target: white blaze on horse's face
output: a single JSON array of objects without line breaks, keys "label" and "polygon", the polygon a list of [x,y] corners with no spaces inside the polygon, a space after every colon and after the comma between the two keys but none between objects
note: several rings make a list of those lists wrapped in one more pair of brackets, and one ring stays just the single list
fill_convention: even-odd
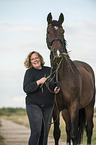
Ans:
[{"label": "white blaze on horse's face", "polygon": [[56,26],[54,26],[54,29],[57,30],[59,28]]},{"label": "white blaze on horse's face", "polygon": [[59,58],[60,54],[59,50],[57,50],[57,51],[57,55]]}]

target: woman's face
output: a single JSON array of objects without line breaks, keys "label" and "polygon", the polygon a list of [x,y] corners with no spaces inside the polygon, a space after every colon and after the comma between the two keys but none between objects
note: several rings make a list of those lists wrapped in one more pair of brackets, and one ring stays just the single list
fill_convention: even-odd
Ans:
[{"label": "woman's face", "polygon": [[41,61],[37,53],[33,53],[31,56],[31,63],[33,67],[37,69],[41,69],[42,68],[41,63]]}]

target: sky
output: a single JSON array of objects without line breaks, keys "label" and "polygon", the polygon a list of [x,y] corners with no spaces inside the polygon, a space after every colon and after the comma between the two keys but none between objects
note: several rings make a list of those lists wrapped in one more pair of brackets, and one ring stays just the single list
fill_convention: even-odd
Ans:
[{"label": "sky", "polygon": [[52,13],[53,20],[58,20],[61,11],[64,15],[64,20],[63,25],[65,32],[64,36],[67,42],[67,50],[70,51],[70,56],[72,60],[80,60],[86,62],[91,65],[96,75],[96,0],[58,0],[60,1],[54,0],[0,0],[0,107],[25,107],[25,99],[26,95],[23,91],[23,82],[24,76],[26,69],[24,66],[24,62],[29,52],[33,51],[37,51],[44,57],[45,65],[50,66],[50,57],[49,59],[50,52],[47,47],[46,40],[47,17],[48,13]]}]

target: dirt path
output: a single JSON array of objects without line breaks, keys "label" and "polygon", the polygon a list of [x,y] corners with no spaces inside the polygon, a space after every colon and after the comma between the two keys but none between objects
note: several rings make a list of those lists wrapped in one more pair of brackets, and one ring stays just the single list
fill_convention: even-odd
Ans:
[{"label": "dirt path", "polygon": [[[27,145],[28,144],[28,140],[30,132],[30,130],[26,127],[22,125],[18,125],[18,124],[11,122],[13,121],[2,119],[0,119],[1,121],[2,126],[0,128],[0,135],[4,138],[4,145],[23,145]],[[54,140],[49,138],[48,141],[48,145],[54,145]],[[60,140],[60,145],[65,145],[65,143],[62,143]],[[3,144],[0,144],[1,145],[3,145]]]}]

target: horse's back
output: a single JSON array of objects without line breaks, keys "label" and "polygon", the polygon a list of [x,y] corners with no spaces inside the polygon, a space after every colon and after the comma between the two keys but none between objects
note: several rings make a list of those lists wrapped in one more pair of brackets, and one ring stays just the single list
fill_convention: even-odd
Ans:
[{"label": "horse's back", "polygon": [[95,86],[95,78],[93,70],[90,65],[84,62],[80,61],[74,61],[74,63],[78,69],[80,73],[81,79],[81,83],[82,81],[81,86],[81,95],[80,104],[80,108],[82,108],[86,106],[90,103],[94,96]]}]

